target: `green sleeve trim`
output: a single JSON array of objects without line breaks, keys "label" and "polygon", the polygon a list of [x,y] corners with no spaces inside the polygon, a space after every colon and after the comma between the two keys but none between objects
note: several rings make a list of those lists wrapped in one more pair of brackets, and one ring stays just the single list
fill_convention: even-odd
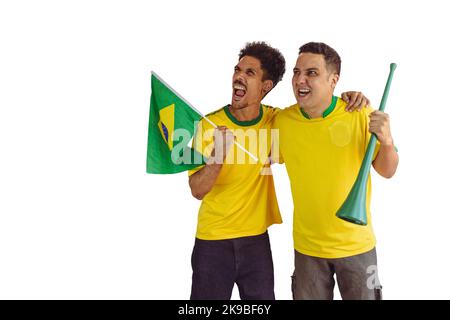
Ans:
[{"label": "green sleeve trim", "polygon": [[262,105],[260,105],[260,109],[258,117],[255,118],[255,119],[247,121],[241,121],[235,118],[232,114],[229,109],[231,105],[227,105],[224,109],[225,112],[229,119],[234,123],[241,126],[249,126],[257,124],[257,123],[262,119],[263,113]]}]

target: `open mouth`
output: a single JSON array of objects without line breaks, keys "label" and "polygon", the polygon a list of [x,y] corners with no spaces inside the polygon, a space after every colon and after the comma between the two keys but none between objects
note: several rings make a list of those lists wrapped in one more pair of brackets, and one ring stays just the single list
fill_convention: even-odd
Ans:
[{"label": "open mouth", "polygon": [[233,99],[237,101],[241,100],[245,95],[246,93],[246,87],[242,84],[237,83],[233,85]]},{"label": "open mouth", "polygon": [[297,91],[298,96],[302,98],[307,97],[311,92],[311,90],[306,88],[302,88]]}]

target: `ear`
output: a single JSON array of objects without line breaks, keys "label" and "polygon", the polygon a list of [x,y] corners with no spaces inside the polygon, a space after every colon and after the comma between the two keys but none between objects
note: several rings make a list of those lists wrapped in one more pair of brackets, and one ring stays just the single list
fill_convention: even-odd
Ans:
[{"label": "ear", "polygon": [[265,80],[263,83],[263,93],[266,94],[273,88],[273,81],[271,80]]},{"label": "ear", "polygon": [[331,73],[330,79],[330,83],[333,89],[335,89],[336,86],[340,76],[338,75],[340,74],[334,73],[332,75]]}]

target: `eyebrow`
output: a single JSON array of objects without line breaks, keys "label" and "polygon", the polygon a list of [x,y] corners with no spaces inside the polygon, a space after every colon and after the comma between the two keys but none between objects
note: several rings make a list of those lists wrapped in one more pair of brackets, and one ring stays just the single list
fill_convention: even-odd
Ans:
[{"label": "eyebrow", "polygon": [[[310,68],[306,69],[306,71],[318,71],[319,69],[315,67]],[[300,69],[296,67],[292,69],[294,70],[292,71],[299,71]]]},{"label": "eyebrow", "polygon": [[[255,73],[255,74],[257,73],[256,69],[252,68],[247,68],[246,71],[251,71]],[[237,70],[241,70],[241,68],[237,65],[233,68],[236,70],[237,68]]]}]

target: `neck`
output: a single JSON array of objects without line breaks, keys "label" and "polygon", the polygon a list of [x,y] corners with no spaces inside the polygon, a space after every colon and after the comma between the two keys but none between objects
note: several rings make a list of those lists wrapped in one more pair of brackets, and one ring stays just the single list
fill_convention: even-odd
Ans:
[{"label": "neck", "polygon": [[332,98],[333,96],[331,95],[325,99],[320,103],[318,105],[307,108],[306,107],[302,107],[305,112],[313,119],[314,118],[321,118],[325,110],[329,107],[332,102]]},{"label": "neck", "polygon": [[237,108],[232,104],[229,109],[231,113],[237,120],[242,121],[250,121],[257,118],[259,116],[260,110],[260,103],[256,104],[252,104],[242,108]]}]

